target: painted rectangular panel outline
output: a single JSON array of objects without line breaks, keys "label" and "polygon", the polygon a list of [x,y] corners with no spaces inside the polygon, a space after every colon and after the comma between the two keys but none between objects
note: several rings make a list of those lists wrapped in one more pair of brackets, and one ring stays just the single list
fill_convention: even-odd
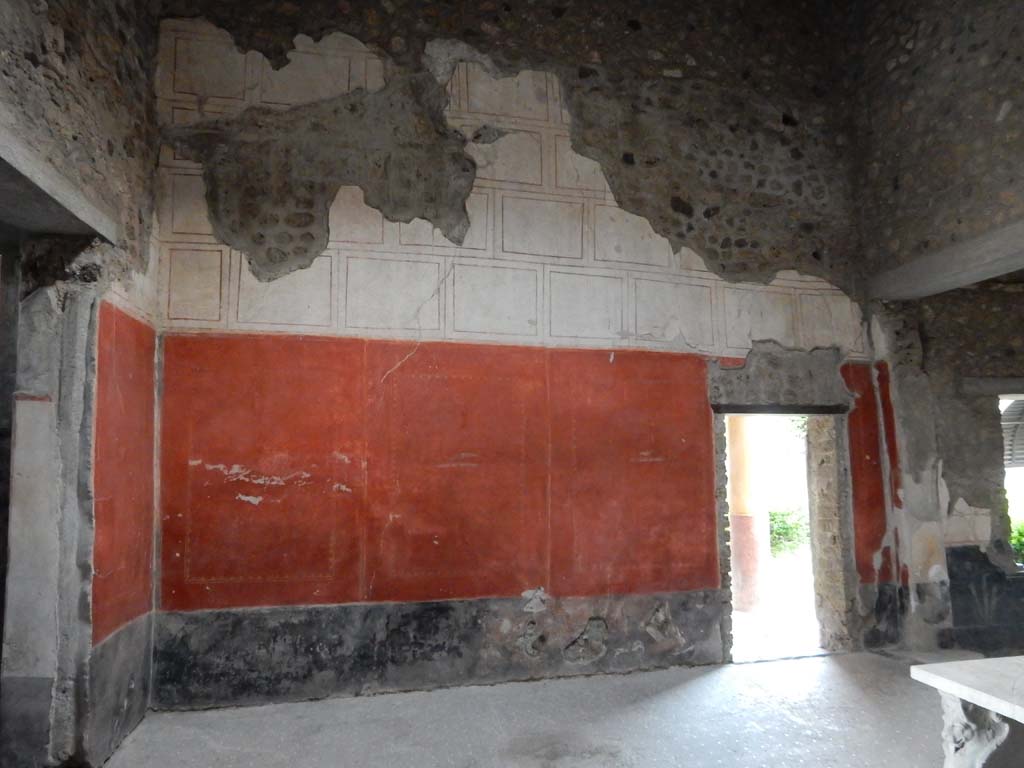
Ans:
[{"label": "painted rectangular panel outline", "polygon": [[[441,263],[433,260],[402,259],[388,258],[377,258],[353,255],[347,257],[345,273],[345,326],[351,328],[386,331],[413,331],[418,332],[443,330],[443,317],[444,309],[441,295],[444,279],[441,268]],[[349,307],[351,303],[348,295],[351,285],[349,266],[354,261],[403,263],[421,265],[433,265],[437,271],[437,276],[435,280],[435,289],[429,298],[437,299],[438,309],[438,315],[437,326],[433,328],[405,326],[398,327],[392,326],[374,326],[356,325],[349,321]],[[416,318],[426,302],[416,310]]]},{"label": "painted rectangular panel outline", "polygon": [[[541,281],[538,269],[522,268],[507,266],[488,266],[477,264],[469,264],[457,263],[452,266],[453,279],[452,284],[452,332],[480,335],[493,335],[518,337],[529,336],[540,336],[540,323],[541,297],[540,293]],[[455,278],[460,267],[469,269],[488,270],[500,270],[531,273],[534,278],[534,287],[536,301],[534,315],[535,324],[533,333],[520,333],[505,331],[483,330],[485,331],[462,329],[455,326],[456,288],[457,284]]]},{"label": "painted rectangular panel outline", "polygon": [[[178,33],[174,35],[173,47],[172,90],[175,95],[191,96],[199,99],[202,95],[181,89],[178,84],[179,68],[179,45],[182,41],[199,42],[218,44],[225,48],[229,54],[242,56],[242,79],[239,96],[210,95],[209,98],[220,99],[233,102],[245,102],[245,97],[247,73],[248,68],[245,54],[240,54],[228,44],[216,37],[200,35],[190,35]],[[220,61],[222,65],[226,62]]]},{"label": "painted rectangular panel outline", "polygon": [[[571,556],[560,564],[575,579],[585,579],[592,575],[594,564],[585,560],[579,549],[581,545],[574,531],[586,528],[587,520],[581,516],[586,514],[587,508],[576,501],[575,487],[570,480],[563,490],[569,503],[561,503],[560,507],[570,509],[569,519],[570,527]],[[627,574],[632,582],[663,579],[671,575],[676,563],[663,561],[651,563],[645,562],[633,562],[621,567],[616,573],[617,579]],[[573,475],[579,475],[581,468],[578,458],[579,432],[579,414],[576,409],[571,409],[569,414],[571,465]],[[662,371],[662,375],[644,376],[632,380],[631,385],[672,387],[678,381],[670,375],[666,375]],[[687,459],[680,455],[669,455],[662,461],[653,462],[665,467],[676,467],[685,472]],[[566,386],[571,401],[580,403],[579,380],[570,380]],[[681,507],[676,510],[679,519],[686,519],[691,510]],[[553,581],[552,588],[555,594],[565,594]],[[674,353],[689,358],[700,358],[692,353]],[[654,414],[647,412],[647,423],[650,428]],[[691,571],[698,569],[694,563],[687,563],[686,568]],[[585,589],[584,594],[599,594],[595,589]],[[553,505],[550,512],[554,516],[555,510]],[[679,471],[672,474],[678,478]]]},{"label": "painted rectangular panel outline", "polygon": [[[383,60],[373,55],[356,55],[361,52],[351,51],[350,56],[350,73],[349,92],[361,88],[370,92],[375,92],[381,89],[383,85],[378,85],[376,80],[371,88],[371,70],[377,67],[378,71],[372,73],[379,76],[379,82],[383,84],[384,80],[383,69]],[[362,71],[362,82],[357,82],[351,67],[358,61]]]},{"label": "painted rectangular panel outline", "polygon": [[446,116],[450,116],[454,113],[461,111],[462,95],[462,74],[463,68],[457,64],[448,81],[445,85],[445,89],[448,95],[448,103],[444,111]]},{"label": "painted rectangular panel outline", "polygon": [[[474,255],[480,253],[485,253],[491,250],[490,245],[493,237],[494,225],[493,194],[483,189],[479,190],[473,189],[470,194],[470,198],[476,197],[484,199],[483,245],[479,246],[456,245],[444,237],[437,228],[432,228],[433,247],[452,249],[458,253],[472,251]],[[442,242],[438,242],[439,238]]]},{"label": "painted rectangular panel outline", "polygon": [[[553,351],[529,357],[529,366],[509,375],[496,370],[497,376],[487,375],[493,369],[488,363],[489,358],[475,358],[471,350],[488,348],[471,345],[467,357],[456,357],[470,363],[471,368],[465,372],[437,375],[432,362],[409,375],[436,382],[422,389],[409,391],[412,399],[403,396],[403,389],[413,381],[403,382],[391,393],[382,392],[373,397],[379,402],[398,401],[400,407],[390,406],[390,432],[387,446],[381,444],[373,455],[389,462],[386,470],[374,458],[373,463],[381,469],[374,480],[367,480],[364,472],[364,515],[371,515],[370,509],[376,508],[379,512],[367,518],[339,521],[337,527],[332,527],[334,510],[347,514],[348,506],[346,502],[328,503],[318,515],[320,523],[303,532],[302,540],[313,540],[317,556],[302,573],[296,574],[290,561],[272,558],[265,562],[274,569],[262,578],[255,577],[259,570],[251,565],[265,561],[248,557],[240,559],[230,568],[223,568],[220,562],[211,559],[209,569],[199,566],[218,551],[214,538],[209,540],[213,548],[203,546],[202,540],[197,537],[208,523],[216,524],[219,509],[240,515],[239,522],[246,518],[247,507],[234,508],[229,497],[233,495],[230,485],[217,494],[217,504],[210,504],[201,514],[192,514],[188,528],[185,519],[189,505],[205,498],[201,476],[189,484],[193,501],[180,497],[176,503],[179,517],[168,548],[162,550],[165,561],[173,565],[174,575],[162,584],[167,592],[163,604],[177,610],[205,610],[219,608],[270,605],[305,605],[342,602],[371,603],[375,600],[401,600],[462,599],[461,590],[472,588],[475,573],[494,588],[489,594],[515,597],[523,587],[514,581],[528,577],[530,584],[550,585],[560,595],[603,595],[602,577],[597,559],[602,547],[592,539],[574,539],[571,534],[573,524],[567,516],[562,515],[557,539],[538,534],[534,557],[522,559],[503,546],[501,537],[496,539],[488,533],[486,513],[494,515],[510,510],[517,517],[510,516],[509,530],[542,524],[541,511],[550,504],[544,490],[544,477],[550,482],[553,469],[551,425],[546,421],[535,423],[534,418],[554,383],[548,373],[551,360],[561,357],[568,361],[577,353],[570,351]],[[480,382],[465,387],[465,396],[475,398],[486,397],[492,381],[502,381],[512,388],[513,400],[507,414],[509,427],[520,434],[519,445],[489,447],[487,422],[477,422],[466,436],[472,435],[472,444],[463,446],[458,434],[447,434],[439,444],[440,452],[423,448],[414,434],[403,438],[405,419],[409,414],[419,412],[423,404],[431,402],[436,390],[443,390],[445,380],[450,382],[455,378]],[[501,505],[487,506],[485,494],[478,503],[460,508],[474,524],[464,535],[448,523],[455,508],[444,504],[437,505],[422,519],[423,525],[408,527],[403,532],[393,527],[388,533],[399,534],[389,543],[387,560],[372,561],[374,569],[369,576],[359,568],[367,545],[366,535],[386,524],[391,501],[400,502],[411,510],[416,508],[416,491],[406,483],[421,470],[430,478],[427,488],[446,483],[445,473],[468,473],[458,478],[459,488],[455,499],[467,498],[465,494],[477,494],[489,466],[502,466],[502,486],[508,491],[501,493]],[[638,593],[664,588],[660,584],[682,579],[694,582],[693,589],[712,588],[702,574],[703,567],[679,568],[672,564],[672,553],[693,552],[693,559],[685,562],[705,562],[706,551],[695,543],[672,538],[673,544],[655,558],[648,567],[626,567],[622,579],[656,586],[636,586]],[[603,447],[598,454],[599,460],[646,462],[648,449],[655,449],[654,458],[664,455],[669,462],[688,462],[690,455],[685,453],[662,454],[666,450],[672,450],[675,444],[659,430],[651,437],[646,436],[651,423],[658,425],[658,408],[645,415],[646,422],[622,425],[623,434],[632,437],[628,442],[629,450],[617,458],[616,451]],[[402,555],[430,545],[430,535],[439,535],[442,547],[460,551],[467,541],[490,542],[502,556],[487,562],[473,557],[460,560],[452,583],[444,560],[446,549],[415,563],[418,567],[411,577],[404,576]],[[628,381],[637,380],[646,388],[663,389],[680,380],[673,359],[699,361],[699,357],[689,353],[654,356],[650,353],[639,353],[655,367],[641,369],[627,378],[625,394],[632,400],[647,398],[644,392],[629,394]],[[581,438],[595,429],[585,412],[573,413],[572,433],[569,421],[563,421],[561,444],[564,460],[558,463],[572,477],[574,467],[579,467],[582,460],[575,454],[571,457],[564,451],[570,447],[569,440],[574,439],[580,452],[586,447]],[[656,467],[651,469],[668,484],[666,493],[652,495],[647,501],[653,505],[651,523],[661,530],[671,530],[671,522],[665,522],[676,510],[670,490],[675,484]],[[380,367],[375,376],[373,367],[367,371],[368,383],[376,380],[379,373],[416,346],[414,342],[395,348],[389,341],[377,345],[382,350],[392,347],[391,359],[379,358]],[[558,574],[549,574],[545,550],[556,544],[565,557],[561,562],[572,569]],[[457,454],[460,449],[474,450],[476,445],[485,448],[480,458],[470,457],[466,461],[479,462],[481,469],[437,466],[463,460]],[[579,488],[573,491],[577,503],[560,496],[574,511],[577,527],[588,519],[579,505],[590,503]],[[413,598],[394,596],[399,593],[419,590],[416,580],[424,577],[439,578],[437,584],[425,586],[429,592]],[[701,504],[678,509],[685,519],[702,519],[706,510],[701,496]],[[196,452],[188,450],[189,437],[181,435],[187,442],[175,450],[175,467]],[[262,558],[264,551],[259,541],[270,542],[265,535],[253,539],[254,558]],[[694,422],[684,419],[680,426],[687,435],[691,429],[702,429],[703,421]],[[452,392],[450,407],[457,408],[466,401],[459,392]],[[187,536],[190,540],[188,572],[184,572],[184,540]],[[189,381],[188,368],[178,365],[177,377],[182,384]],[[379,584],[376,595],[367,592],[367,579],[375,577]],[[402,495],[391,498],[395,477],[402,482]],[[453,346],[430,342],[429,346],[440,351],[460,349]],[[377,419],[362,420],[364,430],[383,420],[383,412]],[[614,416],[615,405],[611,402],[607,407],[602,404],[600,413]],[[570,547],[585,558],[573,566]],[[364,402],[367,394],[364,388],[361,393],[345,391]],[[615,514],[604,518],[606,525],[617,525]],[[206,355],[216,372],[219,357]],[[388,494],[375,501],[369,498],[378,494],[374,486]],[[172,332],[172,338],[187,339],[192,334]],[[291,507],[294,512],[306,502],[296,499]],[[162,472],[166,472],[168,454],[163,453]],[[704,377],[688,376],[687,380],[703,383]],[[327,573],[329,557],[334,557],[333,570]],[[603,364],[610,350],[599,352]],[[571,375],[577,368],[571,365],[563,371]],[[648,477],[647,470],[640,468],[638,477]],[[187,407],[187,400],[179,399],[178,408]],[[408,369],[400,369],[393,375],[402,377]],[[428,418],[419,428],[430,430]],[[618,559],[622,554],[614,548],[610,552]],[[518,388],[528,382],[529,386],[517,395]],[[193,358],[187,355],[179,359],[179,364]],[[334,597],[342,587],[345,591],[342,597]],[[288,472],[302,464],[282,468]],[[353,435],[356,451],[360,440]],[[333,530],[333,540],[325,534]],[[294,339],[301,340],[303,335],[293,335]],[[358,429],[358,417],[352,427]],[[609,513],[621,508],[609,507]],[[460,513],[452,522],[462,519]],[[628,514],[623,520],[630,524]],[[217,338],[228,339],[221,333]],[[526,520],[517,516],[527,514]]]},{"label": "painted rectangular panel outline", "polygon": [[[334,243],[361,246],[364,245],[383,245],[385,241],[385,219],[382,213],[378,210],[366,205],[364,196],[363,205],[378,215],[380,220],[380,234],[378,240],[370,241],[346,240],[337,238],[334,233],[329,231],[328,236],[328,243]],[[330,209],[329,207],[327,219],[329,228],[330,218]],[[332,200],[331,208],[335,202]]]},{"label": "painted rectangular panel outline", "polygon": [[[178,320],[208,322],[220,322],[223,318],[224,292],[223,287],[224,263],[224,252],[222,248],[184,247],[170,247],[168,251],[167,315],[169,320]],[[210,318],[188,317],[175,316],[171,314],[171,287],[173,283],[173,276],[174,254],[179,252],[184,253],[216,253],[220,258],[220,265],[218,279],[218,315],[216,320]]]},{"label": "painted rectangular panel outline", "polygon": [[[700,289],[707,292],[707,322],[711,335],[711,341],[704,343],[694,344],[687,339],[686,343],[693,348],[708,351],[715,349],[717,338],[717,324],[715,323],[714,300],[715,293],[713,284],[709,283],[693,282],[685,280],[658,280],[647,277],[643,278],[632,276],[633,289],[634,331],[637,337],[641,336],[639,328],[639,298],[638,289],[640,283],[647,283],[677,286],[681,285]],[[657,339],[644,336],[643,339],[652,343],[667,344],[671,343],[672,339]]]},{"label": "painted rectangular panel outline", "polygon": [[544,134],[538,131],[515,128],[509,128],[504,135],[490,146],[494,146],[507,136],[517,133],[536,138],[538,151],[537,158],[537,174],[538,181],[526,181],[519,179],[498,178],[494,176],[486,176],[481,174],[479,168],[476,178],[483,182],[489,182],[497,184],[521,185],[540,189],[544,187],[545,156],[544,147]]},{"label": "painted rectangular panel outline", "polygon": [[[751,288],[734,285],[723,285],[723,313],[728,313],[728,300],[730,293],[745,294],[752,294],[758,296],[763,296],[772,294],[785,297],[789,305],[789,313],[792,325],[793,339],[789,340],[791,344],[799,347],[801,343],[801,333],[796,296],[792,289],[768,287]],[[725,314],[723,314],[725,337],[724,342],[728,350],[748,350],[750,346],[734,345],[729,337],[729,332],[734,326],[724,320]],[[775,339],[779,343],[785,345],[787,340]],[[751,342],[758,340],[752,337]]]},{"label": "painted rectangular panel outline", "polygon": [[[264,449],[257,427],[239,446],[221,427],[210,428],[206,416],[180,417],[191,410],[191,399],[208,391],[218,404],[214,413],[225,413],[229,423],[246,417],[259,402],[238,399],[236,387],[249,377],[236,366],[247,348],[290,359],[290,353],[297,353],[301,364],[293,381],[314,385],[346,360],[345,373],[361,366],[364,342],[349,340],[331,340],[302,333],[196,336],[188,332],[170,331],[164,353],[172,374],[163,414],[170,419],[169,440],[161,446],[160,472],[168,495],[161,499],[162,605],[190,611],[230,606],[356,602],[363,600],[359,554],[363,535],[365,491],[358,485],[362,470],[340,466],[356,463],[365,426],[362,415],[333,413],[326,430],[315,406],[300,406],[303,431],[297,434],[303,443],[302,457],[281,460],[291,442],[287,437]],[[363,402],[360,375],[339,387],[340,375],[325,389],[335,396],[321,403]],[[229,466],[252,467],[251,483],[231,481]],[[276,544],[283,532],[306,557],[298,559]],[[264,397],[273,392],[277,375],[261,373]],[[326,452],[343,450],[338,462],[315,460]],[[287,415],[293,407],[276,398],[275,413]],[[264,497],[262,505],[235,495],[254,492]],[[231,556],[238,535],[246,546]],[[338,479],[352,487],[339,490]],[[216,353],[225,345],[226,355]]]},{"label": "painted rectangular panel outline", "polygon": [[176,171],[168,174],[170,190],[170,200],[171,236],[189,236],[207,238],[215,238],[213,227],[209,220],[208,208],[205,193],[202,199],[206,215],[206,220],[210,228],[210,232],[199,232],[176,229],[177,200],[176,196],[177,188],[174,180],[182,177],[197,178],[203,181],[203,187],[205,192],[205,181],[201,173],[189,173],[181,171]]},{"label": "painted rectangular panel outline", "polygon": [[[832,323],[831,336],[831,343],[842,346],[845,340],[850,342],[848,352],[862,352],[864,332],[863,325],[857,321],[855,306],[842,292],[812,292],[804,290],[797,293],[797,304],[801,333],[801,342],[808,347],[812,346],[804,336],[811,324],[808,319],[811,310],[805,306],[807,301],[818,299],[822,300]],[[832,299],[845,299],[848,312],[848,316],[840,328],[836,328],[836,317],[832,307]],[[840,338],[849,335],[848,339]]]},{"label": "painted rectangular panel outline", "polygon": [[[585,203],[581,200],[567,200],[554,198],[532,197],[504,194],[501,198],[501,249],[502,253],[521,255],[547,259],[570,259],[582,261],[583,257],[586,224],[585,217]],[[512,250],[507,247],[505,243],[507,230],[506,223],[506,203],[509,199],[537,203],[550,202],[579,208],[580,251],[578,256],[570,256],[546,254]]]},{"label": "painted rectangular panel outline", "polygon": [[245,268],[243,259],[239,259],[238,280],[238,300],[235,307],[235,322],[244,326],[257,326],[262,325],[296,327],[332,328],[335,324],[333,312],[334,260],[333,255],[326,253],[315,260],[325,259],[329,261],[329,269],[326,283],[327,287],[330,318],[326,323],[311,322],[299,323],[280,320],[242,320],[241,315],[242,293],[243,289],[242,280],[242,273]]},{"label": "painted rectangular panel outline", "polygon": [[[353,57],[349,55],[341,56],[335,55],[339,52],[336,48],[325,51],[316,48],[304,48],[292,50],[292,54],[329,59],[334,59],[345,62],[346,74],[345,90],[336,95],[342,95],[352,92],[352,61]],[[290,107],[319,100],[321,98],[307,99],[291,102],[281,102],[267,99],[265,94],[268,72],[275,72],[267,60],[263,59],[259,71],[258,98],[259,103],[285,107]],[[290,57],[289,64],[293,61]],[[279,72],[284,70],[275,70]]]},{"label": "painted rectangular panel outline", "polygon": [[[485,211],[483,245],[479,246],[458,245],[446,240],[437,228],[430,221],[419,219],[431,228],[431,243],[409,242],[403,239],[403,232],[407,231],[409,223],[399,222],[398,227],[398,246],[403,249],[400,253],[407,249],[426,248],[432,249],[443,249],[442,253],[452,252],[458,255],[476,256],[478,254],[488,252],[494,229],[493,195],[486,189],[474,188],[468,197],[483,198]],[[476,224],[471,219],[471,228]],[[462,253],[466,251],[474,252],[469,254]]]},{"label": "painted rectangular panel outline", "polygon": [[[206,117],[217,118],[227,116],[232,113],[209,104],[205,105],[201,113],[196,105],[185,102],[164,100],[170,107],[170,117],[169,126],[185,126],[206,118]],[[179,167],[201,169],[203,165],[178,154],[177,149],[173,147],[165,147],[170,150],[171,160],[171,165],[162,161],[158,165],[163,168]],[[188,112],[196,116],[195,120],[180,122],[175,120],[176,114]]]},{"label": "painted rectangular panel outline", "polygon": [[404,248],[406,247],[413,248],[434,248],[434,224],[424,219],[418,219],[426,226],[430,228],[430,243],[414,242],[410,242],[403,239],[405,233],[410,231],[412,222],[399,222],[399,245]]},{"label": "painted rectangular panel outline", "polygon": [[[607,194],[610,190],[606,181],[603,186],[598,187],[582,186],[564,186],[558,183],[560,165],[559,164],[559,158],[560,154],[558,150],[559,142],[564,141],[568,142],[568,151],[576,154],[571,145],[571,137],[566,134],[553,134],[554,157],[553,161],[555,172],[555,189],[571,194],[576,193]],[[598,162],[584,156],[579,155],[590,162],[597,164],[603,176],[603,170]]]},{"label": "painted rectangular panel outline", "polygon": [[[578,460],[578,415],[577,411],[573,410],[570,417],[571,444],[572,450],[572,467],[578,473],[581,469]],[[642,384],[661,385],[670,385],[674,382],[668,378],[644,378],[639,380]],[[570,382],[570,390],[574,393],[578,393],[576,382]],[[648,426],[651,427],[650,420],[648,417]],[[638,383],[634,380],[633,384]]]},{"label": "painted rectangular panel outline", "polygon": [[549,73],[549,78],[548,85],[551,103],[549,118],[550,122],[560,125],[569,126],[571,123],[571,116],[565,104],[561,84],[557,76],[553,73]]},{"label": "painted rectangular panel outline", "polygon": [[[548,274],[548,334],[552,338],[589,339],[609,341],[622,339],[627,332],[626,323],[626,307],[627,301],[625,275],[616,276],[597,272],[577,271],[551,270]],[[598,278],[620,282],[621,300],[619,331],[618,335],[596,336],[573,334],[560,334],[554,332],[553,319],[552,314],[555,302],[552,287],[552,278],[556,275],[562,275],[575,277]]]},{"label": "painted rectangular panel outline", "polygon": [[[436,380],[443,382],[451,380],[499,382],[509,382],[514,385],[519,383],[519,379],[503,376],[479,376],[463,374],[426,374],[406,373],[396,370],[394,375],[389,378],[386,415],[385,434],[387,438],[387,452],[388,480],[392,487],[401,488],[401,482],[395,471],[394,445],[391,420],[396,396],[396,388],[400,379]],[[526,398],[522,396],[519,400],[520,432],[519,438],[520,451],[518,472],[519,476],[519,516],[525,516],[529,514],[528,494],[526,488],[526,474],[528,467],[526,456],[527,438],[527,419]],[[453,576],[451,572],[441,573],[437,571],[407,568],[402,575],[405,579],[411,576],[418,577]],[[443,468],[436,465],[435,469]]]},{"label": "painted rectangular panel outline", "polygon": [[471,115],[480,115],[497,117],[547,124],[551,122],[551,91],[549,79],[546,73],[535,70],[522,70],[511,78],[493,78],[496,79],[511,79],[527,71],[537,72],[545,75],[545,117],[535,117],[528,115],[490,112],[474,109],[471,105],[473,86],[473,72],[478,68],[470,63],[464,63],[459,65],[465,69],[465,113]]},{"label": "painted rectangular panel outline", "polygon": [[[598,209],[602,208],[620,211],[628,215],[634,215],[615,205],[611,205],[606,202],[596,202],[594,206],[594,225],[593,230],[595,243],[594,246],[594,260],[601,264],[623,264],[651,269],[671,269],[674,254],[667,240],[665,244],[668,249],[668,259],[666,264],[654,264],[647,262],[633,261],[625,259],[615,259],[599,258],[597,254],[597,242],[598,236],[597,215]],[[662,237],[655,232],[652,227],[652,234],[656,237]]]}]

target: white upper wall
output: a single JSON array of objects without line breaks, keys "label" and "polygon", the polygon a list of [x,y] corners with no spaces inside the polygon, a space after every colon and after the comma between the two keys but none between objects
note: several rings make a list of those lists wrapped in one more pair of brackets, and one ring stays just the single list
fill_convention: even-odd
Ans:
[{"label": "white upper wall", "polygon": [[[462,247],[449,242],[427,222],[392,223],[366,204],[359,188],[341,188],[330,213],[330,247],[311,267],[268,284],[251,277],[242,255],[215,240],[207,217],[201,169],[165,147],[161,155],[158,209],[160,250],[159,323],[169,329],[263,332],[296,332],[368,337],[438,339],[558,346],[633,347],[744,356],[754,340],[773,339],[788,347],[807,348],[837,344],[852,358],[866,355],[860,310],[839,291],[821,280],[788,273],[767,286],[727,283],[710,273],[692,250],[673,253],[667,241],[654,233],[646,220],[618,208],[598,164],[571,151],[568,114],[562,106],[556,77],[525,70],[515,77],[495,80],[474,64],[462,64],[450,82],[449,122],[469,134],[485,123],[509,132],[495,143],[467,148],[478,163],[477,181],[467,205],[472,225]],[[316,44],[300,36],[290,64],[275,73],[260,53],[239,54],[227,34],[203,22],[173,21],[162,25],[157,87],[160,118],[169,124],[234,113],[257,103],[281,108],[362,88],[382,88],[387,65],[354,39],[336,33]]]}]

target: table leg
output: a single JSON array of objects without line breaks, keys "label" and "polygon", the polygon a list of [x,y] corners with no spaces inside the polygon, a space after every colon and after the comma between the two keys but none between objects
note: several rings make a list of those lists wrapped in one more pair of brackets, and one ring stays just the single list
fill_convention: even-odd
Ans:
[{"label": "table leg", "polygon": [[944,768],[979,768],[990,765],[989,759],[1009,736],[1010,726],[999,715],[946,693],[941,693],[944,724],[943,730]]}]

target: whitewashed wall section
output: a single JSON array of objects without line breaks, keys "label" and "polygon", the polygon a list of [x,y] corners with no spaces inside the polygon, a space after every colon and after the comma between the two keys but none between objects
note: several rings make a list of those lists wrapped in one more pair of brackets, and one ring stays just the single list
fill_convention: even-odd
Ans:
[{"label": "whitewashed wall section", "polygon": [[145,257],[146,271],[132,271],[111,282],[101,298],[155,327],[162,325],[164,315],[160,293],[159,274],[161,268],[162,250],[161,243],[154,232],[149,241]]},{"label": "whitewashed wall section", "polygon": [[[757,339],[773,339],[793,348],[838,344],[853,358],[866,354],[860,311],[842,293],[823,281],[790,273],[765,286],[726,283],[709,272],[691,250],[673,253],[667,241],[654,233],[646,220],[618,208],[597,163],[573,152],[555,77],[531,71],[496,81],[475,65],[460,65],[450,85],[449,122],[470,133],[485,123],[507,131],[496,143],[469,147],[480,167],[468,205],[472,226],[462,246],[452,244],[427,222],[394,223],[364,204],[361,189],[343,187],[330,210],[330,249],[309,268],[264,285],[250,276],[242,255],[216,242],[207,217],[200,168],[165,148],[161,156],[159,210],[161,250],[160,301],[163,324],[168,328],[231,331],[285,331],[358,336],[438,339],[571,346],[635,347],[743,355]],[[383,84],[385,65],[353,39],[334,34],[317,44],[301,37],[289,65],[274,73],[260,54],[239,54],[226,34],[204,23],[164,22],[157,85],[162,120],[180,123],[264,103],[278,107]]]}]

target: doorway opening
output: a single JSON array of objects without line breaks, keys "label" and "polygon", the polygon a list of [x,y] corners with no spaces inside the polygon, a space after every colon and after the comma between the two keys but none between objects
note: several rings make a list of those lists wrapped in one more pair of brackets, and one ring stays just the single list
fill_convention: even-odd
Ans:
[{"label": "doorway opening", "polygon": [[0,239],[0,636],[3,636],[6,596],[6,583],[8,559],[8,537],[13,429],[13,403],[16,378],[17,327],[19,308],[19,265],[15,254],[19,251],[15,245]]},{"label": "doorway opening", "polygon": [[843,612],[842,555],[840,540],[840,508],[835,421],[833,416],[780,414],[730,414],[726,416],[726,440],[731,561],[733,661],[744,662],[824,654],[842,643],[836,636],[838,614]]},{"label": "doorway opening", "polygon": [[1010,542],[1017,563],[1024,569],[1024,395],[1005,395],[1000,397],[999,403],[1004,441],[1004,486],[1010,523]]}]

